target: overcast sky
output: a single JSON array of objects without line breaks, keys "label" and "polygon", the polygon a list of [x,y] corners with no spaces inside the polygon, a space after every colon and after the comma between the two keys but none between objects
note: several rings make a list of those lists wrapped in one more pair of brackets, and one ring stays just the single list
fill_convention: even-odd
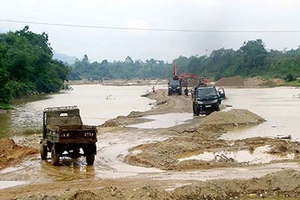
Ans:
[{"label": "overcast sky", "polygon": [[103,27],[115,27],[153,29],[200,30],[208,31],[212,30],[221,31],[300,31],[300,0],[294,0],[105,0],[1,0],[0,13],[0,33],[23,29],[24,25],[29,25],[31,31],[38,33],[47,32],[51,45],[55,51],[80,58],[86,53],[91,61],[114,60],[123,60],[130,55],[134,60],[139,59],[143,60],[152,58],[171,62],[175,58],[179,56],[203,55],[219,48],[229,48],[238,49],[246,40],[263,39],[267,49],[296,49],[300,44],[300,32],[280,33],[218,32],[191,32],[120,30],[96,28],[71,27],[8,22],[2,20],[12,20],[56,24],[64,24]]}]

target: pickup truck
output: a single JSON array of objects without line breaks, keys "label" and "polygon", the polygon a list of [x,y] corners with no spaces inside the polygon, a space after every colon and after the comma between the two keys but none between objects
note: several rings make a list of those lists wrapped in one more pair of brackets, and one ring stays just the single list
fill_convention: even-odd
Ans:
[{"label": "pickup truck", "polygon": [[198,116],[202,114],[208,115],[215,111],[219,111],[220,109],[220,105],[222,101],[225,97],[225,92],[223,88],[220,88],[218,91],[215,86],[199,85],[201,86],[199,86],[195,88],[192,96],[193,100],[193,111],[194,115]]},{"label": "pickup truck", "polygon": [[43,137],[40,143],[40,154],[42,160],[46,160],[49,151],[51,154],[51,160],[53,165],[59,165],[60,157],[67,156],[67,157],[76,158],[80,156],[85,156],[87,165],[93,165],[96,153],[97,130],[96,126],[83,125],[80,115],[80,112],[77,106],[66,106],[64,107],[53,107],[45,108],[43,112]]}]

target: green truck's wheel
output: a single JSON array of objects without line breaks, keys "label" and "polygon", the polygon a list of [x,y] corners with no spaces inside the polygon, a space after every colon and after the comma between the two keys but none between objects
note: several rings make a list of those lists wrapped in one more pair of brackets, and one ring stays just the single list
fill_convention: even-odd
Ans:
[{"label": "green truck's wheel", "polygon": [[93,165],[94,164],[95,156],[96,155],[90,155],[92,154],[88,155],[87,154],[86,159],[87,165]]},{"label": "green truck's wheel", "polygon": [[59,155],[55,148],[55,145],[53,145],[51,152],[51,156],[52,164],[55,166],[59,165]]},{"label": "green truck's wheel", "polygon": [[40,152],[41,158],[42,160],[46,160],[47,158],[47,146],[45,146],[42,144],[40,144]]}]

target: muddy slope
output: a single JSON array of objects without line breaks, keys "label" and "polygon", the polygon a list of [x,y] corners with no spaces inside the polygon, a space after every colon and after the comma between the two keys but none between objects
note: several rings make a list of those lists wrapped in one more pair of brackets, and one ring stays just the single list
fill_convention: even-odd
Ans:
[{"label": "muddy slope", "polygon": [[0,169],[9,166],[18,162],[21,162],[24,158],[25,157],[29,155],[35,154],[39,151],[36,149],[31,147],[25,146],[21,146],[16,144],[12,139],[4,138],[5,139],[0,139]]}]

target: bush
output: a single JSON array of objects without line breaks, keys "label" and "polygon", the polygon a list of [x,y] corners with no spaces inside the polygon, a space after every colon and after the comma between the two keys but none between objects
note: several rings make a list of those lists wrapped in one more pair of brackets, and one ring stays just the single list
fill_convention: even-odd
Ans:
[{"label": "bush", "polygon": [[285,81],[290,82],[296,80],[296,77],[295,76],[291,74],[287,74],[285,78],[284,79]]}]

